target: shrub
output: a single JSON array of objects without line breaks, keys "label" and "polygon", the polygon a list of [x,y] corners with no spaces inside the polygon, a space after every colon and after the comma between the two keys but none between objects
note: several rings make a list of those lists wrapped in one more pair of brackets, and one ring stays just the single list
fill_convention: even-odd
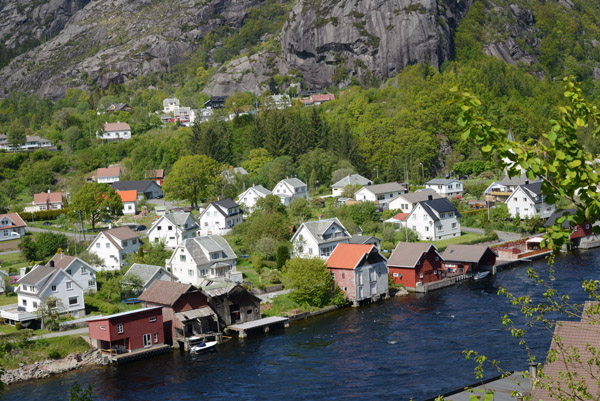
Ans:
[{"label": "shrub", "polygon": [[47,353],[48,358],[53,359],[61,359],[62,357],[62,356],[59,350],[55,349],[49,349]]},{"label": "shrub", "polygon": [[35,221],[55,220],[59,216],[68,213],[68,208],[63,209],[38,211],[31,213],[20,212],[19,215],[24,221],[31,221],[32,218]]}]

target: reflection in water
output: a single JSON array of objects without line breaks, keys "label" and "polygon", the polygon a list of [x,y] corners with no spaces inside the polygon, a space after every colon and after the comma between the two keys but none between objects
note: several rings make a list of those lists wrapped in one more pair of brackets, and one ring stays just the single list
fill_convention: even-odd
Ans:
[{"label": "reflection in water", "polygon": [[[526,355],[501,324],[501,316],[507,312],[514,321],[522,321],[520,313],[503,297],[496,295],[499,287],[507,287],[516,295],[532,295],[534,302],[542,299],[543,288],[529,284],[524,266],[500,272],[496,277],[477,282],[470,282],[421,296],[408,296],[369,306],[338,311],[292,325],[288,329],[219,345],[217,352],[193,356],[179,351],[124,365],[80,370],[44,380],[11,386],[3,396],[3,400],[66,400],[68,389],[75,382],[92,384],[99,400],[194,400],[205,397],[215,400],[228,400],[234,397],[239,400],[321,400],[351,398],[358,400],[385,399],[424,399],[474,382],[473,363],[465,360],[462,351],[469,348],[481,351],[491,358],[501,360],[506,370],[526,369]],[[585,295],[581,289],[581,279],[597,278],[600,271],[600,250],[569,255],[558,260],[555,287],[570,294],[574,300],[581,302]],[[550,335],[543,330],[528,335],[533,354],[542,359],[549,345]],[[533,264],[545,277],[543,261]]]}]

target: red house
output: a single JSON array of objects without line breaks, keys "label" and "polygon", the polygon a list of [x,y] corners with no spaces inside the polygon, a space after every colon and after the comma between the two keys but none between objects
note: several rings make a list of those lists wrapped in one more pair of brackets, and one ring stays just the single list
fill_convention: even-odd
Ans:
[{"label": "red house", "polygon": [[474,273],[483,269],[490,270],[496,263],[497,254],[489,247],[482,245],[449,245],[442,254],[443,266],[447,273],[454,274]]},{"label": "red house", "polygon": [[156,280],[139,296],[143,307],[149,307],[158,306],[162,308],[162,316],[164,323],[164,330],[167,343],[171,343],[176,346],[182,346],[187,349],[192,342],[221,336],[219,329],[217,315],[208,305],[208,300],[206,294],[189,284],[176,283],[168,281]]},{"label": "red house", "polygon": [[374,301],[387,297],[388,293],[388,273],[386,265],[386,259],[382,256],[374,245],[368,244],[342,244],[337,244],[337,246],[326,262],[328,269],[333,275],[334,281],[346,293],[346,298],[356,306],[362,301]]},{"label": "red house", "polygon": [[413,290],[419,286],[442,279],[442,258],[433,244],[425,243],[417,243],[399,242],[389,259],[387,264],[389,272],[392,276],[394,283],[401,284],[407,288]]},{"label": "red house", "polygon": [[164,337],[162,311],[160,307],[155,307],[151,308],[141,309],[96,318],[88,321],[90,345],[95,348],[100,349],[102,353],[107,353],[112,356],[155,347],[160,347],[164,346]]},{"label": "red house", "polygon": [[[562,224],[563,228],[567,229],[571,228],[571,233],[569,237],[572,245],[575,248],[584,248],[595,247],[600,241],[600,236],[593,233],[593,225],[589,221],[585,221],[581,224],[577,224],[572,227],[569,220],[565,220]],[[576,209],[564,209],[553,213],[547,220],[544,226],[547,227],[554,225],[557,219],[562,216],[567,217],[576,213]]]}]

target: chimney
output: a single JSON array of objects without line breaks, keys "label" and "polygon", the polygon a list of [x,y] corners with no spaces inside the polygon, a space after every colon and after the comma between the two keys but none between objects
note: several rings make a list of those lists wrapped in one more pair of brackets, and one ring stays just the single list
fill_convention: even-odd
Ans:
[{"label": "chimney", "polygon": [[529,363],[530,376],[531,386],[531,390],[533,390],[538,379],[538,364],[534,362]]},{"label": "chimney", "polygon": [[52,260],[50,260],[49,265],[50,263],[50,267],[55,267],[54,261]]},{"label": "chimney", "polygon": [[433,196],[431,194],[429,195],[428,196],[428,200],[433,200]]},{"label": "chimney", "polygon": [[61,250],[60,256],[61,260],[64,256],[64,251]]}]

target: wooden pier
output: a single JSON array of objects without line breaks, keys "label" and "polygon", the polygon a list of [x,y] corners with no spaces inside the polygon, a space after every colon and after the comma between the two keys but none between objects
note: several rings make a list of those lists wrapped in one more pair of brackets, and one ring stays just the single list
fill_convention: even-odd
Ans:
[{"label": "wooden pier", "polygon": [[154,346],[147,348],[119,354],[113,352],[109,352],[106,350],[102,350],[102,355],[105,360],[112,363],[119,363],[128,362],[144,358],[151,356],[165,353],[169,351],[171,347],[167,344],[160,345]]},{"label": "wooden pier", "polygon": [[274,316],[239,324],[228,326],[225,330],[228,332],[234,331],[238,333],[238,338],[246,338],[248,331],[253,331],[260,330],[265,333],[269,332],[270,328],[274,326],[285,327],[289,327],[289,318],[285,317]]}]

